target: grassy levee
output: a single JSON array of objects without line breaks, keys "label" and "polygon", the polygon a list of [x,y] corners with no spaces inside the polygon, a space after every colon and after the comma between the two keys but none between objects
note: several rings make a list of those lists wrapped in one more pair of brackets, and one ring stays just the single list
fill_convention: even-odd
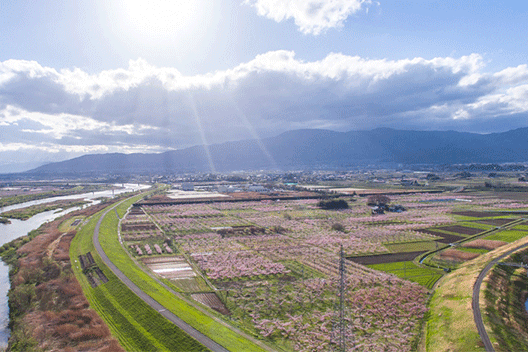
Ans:
[{"label": "grassy levee", "polygon": [[[526,319],[525,302],[527,290],[526,283],[526,269],[519,268],[501,265],[496,265],[489,274],[483,289],[484,297],[484,303],[486,307],[484,318],[486,323],[490,326],[492,335],[496,340],[495,348],[497,352],[516,351],[528,351],[528,320]],[[511,262],[520,263],[528,252],[527,250],[522,250],[503,260],[505,262]]]},{"label": "grassy levee", "polygon": [[[440,279],[429,304],[429,311],[426,323],[425,343],[422,350],[434,352],[451,351],[485,351],[474,321],[472,307],[472,290],[480,271],[494,258],[524,243],[528,243],[528,236],[515,242],[501,247],[462,264],[454,271]],[[497,339],[494,335],[486,315],[483,314],[485,327],[492,343],[496,343]],[[480,300],[481,311],[485,312],[484,299],[485,286],[481,289]]]},{"label": "grassy levee", "polygon": [[[162,302],[167,309],[175,314],[202,333],[226,348],[232,351],[264,351],[261,347],[241,336],[209,316],[198,310],[191,305],[180,298],[169,292],[133,262],[129,256],[125,253],[118,240],[117,235],[117,229],[118,219],[115,213],[109,212],[101,224],[100,233],[100,242],[105,252],[114,264],[132,281],[142,290],[148,294],[158,302]],[[124,213],[127,207],[123,204],[117,208],[119,214]]]},{"label": "grassy levee", "polygon": [[[228,327],[211,317],[198,310],[182,299],[169,292],[165,288],[136,265],[124,250],[118,240],[117,233],[118,219],[115,212],[111,211],[105,217],[100,227],[99,238],[102,247],[112,262],[131,280],[142,290],[158,302],[162,302],[165,307],[202,333],[226,348],[233,351],[265,351],[260,346],[233,331]],[[86,227],[88,234],[83,247],[84,252],[79,252],[72,256],[76,258],[78,254],[83,254],[89,251],[95,252],[92,242],[93,229],[100,214]],[[136,199],[122,203],[115,209],[121,218],[128,208]],[[105,267],[104,273],[112,280],[116,280],[132,295],[136,296],[124,285]],[[166,320],[149,307],[153,315],[158,315],[161,319]],[[97,255],[98,264],[103,265]],[[181,346],[172,350],[183,350]]]},{"label": "grassy levee", "polygon": [[[206,351],[206,348],[183,332],[183,331],[167,320],[140,299],[121,282],[103,263],[93,247],[92,238],[95,225],[103,212],[99,212],[88,222],[73,240],[70,249],[70,257],[74,263],[73,269],[82,287],[85,294],[91,305],[105,321],[122,346],[129,351],[175,351],[179,350],[192,351]],[[110,281],[95,288],[90,286],[78,263],[77,258],[79,254],[84,254],[88,251],[92,253],[95,261]],[[129,204],[135,200],[133,199],[124,203]]]}]

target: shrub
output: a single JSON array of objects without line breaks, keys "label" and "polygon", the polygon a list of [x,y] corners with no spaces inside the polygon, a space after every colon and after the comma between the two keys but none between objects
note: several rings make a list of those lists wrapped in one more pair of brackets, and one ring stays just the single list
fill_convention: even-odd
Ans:
[{"label": "shrub", "polygon": [[342,224],[338,223],[333,223],[335,224],[332,224],[331,228],[333,229],[331,230],[337,231],[344,232],[346,231],[344,226]]},{"label": "shrub", "polygon": [[346,209],[348,208],[348,204],[345,200],[341,199],[337,199],[339,200],[327,200],[329,201],[321,200],[318,204],[318,206],[323,209],[331,210],[338,209]]},{"label": "shrub", "polygon": [[389,197],[385,195],[379,194],[375,194],[377,195],[372,195],[368,197],[367,201],[367,205],[371,206],[380,205],[386,205],[390,203],[391,201]]}]

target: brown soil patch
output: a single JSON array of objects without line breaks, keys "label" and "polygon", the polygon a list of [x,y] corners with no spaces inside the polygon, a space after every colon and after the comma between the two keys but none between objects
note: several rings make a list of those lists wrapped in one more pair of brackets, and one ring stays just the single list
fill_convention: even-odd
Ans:
[{"label": "brown soil patch", "polygon": [[436,236],[442,237],[442,239],[436,240],[438,242],[447,244],[456,242],[464,238],[464,237],[453,235],[446,234],[432,230],[428,229],[420,229],[416,231],[429,234]]},{"label": "brown soil patch", "polygon": [[473,259],[479,256],[479,253],[475,253],[465,252],[458,250],[449,248],[441,252],[439,256],[442,259],[452,260],[459,261],[465,261]]},{"label": "brown soil patch", "polygon": [[397,262],[404,261],[411,261],[415,258],[421,254],[425,253],[427,251],[419,251],[415,252],[399,253],[389,254],[385,254],[369,256],[353,257],[347,257],[346,259],[350,260],[356,263],[363,265],[369,265],[376,264]]},{"label": "brown soil patch", "polygon": [[453,212],[452,214],[464,216],[473,217],[486,217],[503,216],[506,214],[502,212],[489,212],[469,211],[459,211],[457,212]]},{"label": "brown soil patch", "polygon": [[465,235],[469,235],[471,236],[485,231],[485,230],[458,225],[454,225],[454,226],[443,227],[439,228],[440,230],[452,232],[461,234]]},{"label": "brown soil patch", "polygon": [[506,242],[494,240],[477,239],[463,244],[463,247],[472,248],[491,250],[493,250],[497,248],[506,244],[508,243]]},{"label": "brown soil patch", "polygon": [[495,219],[479,220],[474,222],[479,223],[486,224],[496,226],[502,226],[511,222],[515,220],[516,219],[512,219],[509,218],[505,219]]},{"label": "brown soil patch", "polygon": [[130,232],[137,231],[135,232],[156,230],[158,229],[155,224],[148,222],[144,223],[122,223],[121,226],[121,231],[124,232]]},{"label": "brown soil patch", "polygon": [[198,302],[202,303],[202,304],[215,310],[225,315],[230,315],[231,313],[218,297],[215,293],[197,293],[195,294],[191,294],[191,297]]}]

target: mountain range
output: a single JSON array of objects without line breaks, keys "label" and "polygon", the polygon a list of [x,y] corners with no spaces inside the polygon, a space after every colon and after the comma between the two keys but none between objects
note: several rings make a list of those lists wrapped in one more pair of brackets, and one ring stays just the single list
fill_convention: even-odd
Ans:
[{"label": "mountain range", "polygon": [[327,130],[296,130],[283,133],[277,136],[260,140],[245,140],[205,146],[197,146],[154,154],[137,153],[133,154],[92,154],[64,161],[47,164],[27,172],[31,174],[59,174],[70,175],[110,173],[115,174],[141,174],[172,173],[198,171],[217,171],[222,172],[238,170],[277,169],[289,169],[310,168],[314,169],[337,168],[347,168],[361,165],[394,163],[399,164],[440,164],[524,162],[528,159],[528,128],[522,128],[500,133],[482,134],[451,131],[419,131],[380,128],[368,131],[339,132]]}]

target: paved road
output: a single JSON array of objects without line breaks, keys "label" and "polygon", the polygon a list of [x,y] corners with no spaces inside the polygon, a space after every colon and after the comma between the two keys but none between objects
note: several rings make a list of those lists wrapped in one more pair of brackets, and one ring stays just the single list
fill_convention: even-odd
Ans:
[{"label": "paved road", "polygon": [[518,246],[496,258],[487,265],[481,272],[478,277],[473,289],[472,306],[473,310],[474,320],[478,330],[478,332],[484,344],[486,351],[490,352],[494,352],[495,350],[484,327],[481,313],[479,303],[479,297],[481,285],[489,270],[501,260],[519,250],[528,247],[528,243],[523,245]]},{"label": "paved road", "polygon": [[136,285],[115,266],[108,257],[102,248],[99,242],[99,232],[100,226],[105,216],[120,203],[118,203],[113,207],[105,211],[99,220],[94,230],[93,243],[98,253],[103,261],[124,284],[128,287],[139,297],[149,305],[192,337],[211,350],[217,352],[227,352],[229,351],[185,322],[147,294]]}]

